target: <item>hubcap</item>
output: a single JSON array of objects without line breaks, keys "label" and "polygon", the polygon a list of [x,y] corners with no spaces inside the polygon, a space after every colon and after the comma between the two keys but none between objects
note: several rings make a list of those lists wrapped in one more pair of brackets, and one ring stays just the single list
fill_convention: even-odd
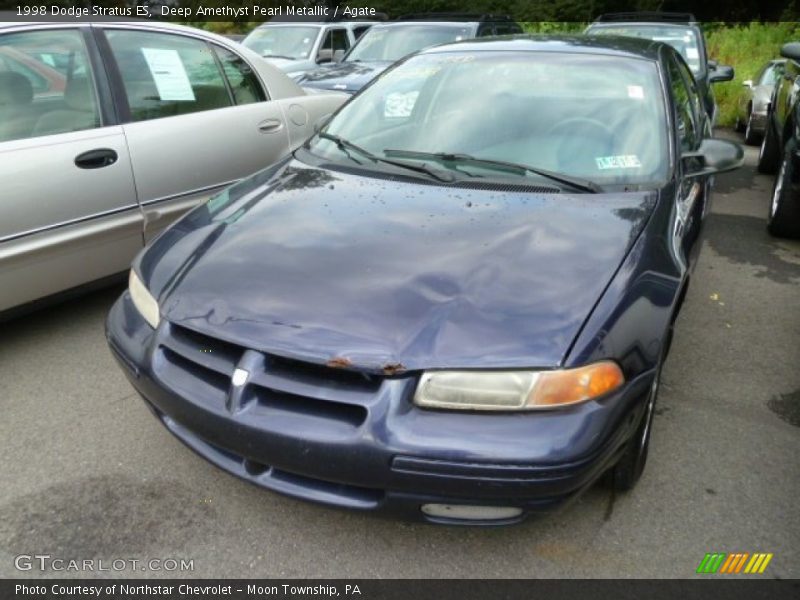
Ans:
[{"label": "hubcap", "polygon": [[785,174],[787,160],[784,158],[781,164],[774,188],[770,214],[772,218],[776,213],[779,205],[783,182]]},{"label": "hubcap", "polygon": [[745,134],[745,138],[749,138],[751,136],[752,120],[752,113],[750,113],[750,114],[747,121]]}]

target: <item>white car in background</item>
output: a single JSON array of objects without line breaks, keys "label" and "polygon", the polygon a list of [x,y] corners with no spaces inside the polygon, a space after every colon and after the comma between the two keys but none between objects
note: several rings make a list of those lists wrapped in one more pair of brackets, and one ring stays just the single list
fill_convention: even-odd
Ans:
[{"label": "white car in background", "polygon": [[319,22],[294,20],[284,22],[274,19],[251,31],[241,43],[255,52],[288,74],[294,79],[322,64],[337,62],[350,48],[376,21],[331,21]]},{"label": "white car in background", "polygon": [[184,212],[228,186],[288,154],[312,134],[316,122],[335,111],[347,97],[340,94],[307,94],[283,73],[251,51],[223,37],[192,28],[160,23],[129,21],[109,23],[0,23],[0,236],[0,317],[11,315],[9,310],[61,292],[77,290],[127,271],[133,256],[151,239]]}]

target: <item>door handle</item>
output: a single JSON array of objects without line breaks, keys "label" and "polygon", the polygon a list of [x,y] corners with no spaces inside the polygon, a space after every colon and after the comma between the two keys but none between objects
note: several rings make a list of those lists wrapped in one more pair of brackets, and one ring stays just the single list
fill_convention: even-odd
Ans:
[{"label": "door handle", "polygon": [[101,148],[85,152],[78,155],[75,159],[75,165],[82,169],[96,169],[106,167],[112,165],[117,162],[118,158],[117,152],[111,149],[105,148]]},{"label": "door handle", "polygon": [[278,119],[268,119],[261,122],[258,126],[258,130],[263,133],[270,133],[278,131],[282,129],[283,125],[282,121]]}]

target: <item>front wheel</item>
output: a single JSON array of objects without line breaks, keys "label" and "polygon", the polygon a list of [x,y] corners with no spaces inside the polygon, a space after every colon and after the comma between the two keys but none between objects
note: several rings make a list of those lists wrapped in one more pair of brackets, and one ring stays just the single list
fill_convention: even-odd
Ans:
[{"label": "front wheel", "polygon": [[767,220],[767,229],[771,235],[779,237],[800,237],[800,199],[794,191],[792,185],[794,167],[793,158],[796,143],[790,140],[786,146],[779,168],[773,189],[769,213]]},{"label": "front wheel", "polygon": [[615,466],[610,469],[608,482],[615,491],[627,491],[635,487],[643,472],[647,459],[653,420],[655,411],[655,406],[658,394],[663,360],[663,356],[656,369],[655,375],[648,394],[646,407],[641,421],[634,435],[628,443],[626,450]]},{"label": "front wheel", "polygon": [[779,165],[780,159],[780,151],[775,133],[773,131],[769,116],[768,115],[763,138],[759,154],[757,170],[761,173],[768,174],[775,173]]}]

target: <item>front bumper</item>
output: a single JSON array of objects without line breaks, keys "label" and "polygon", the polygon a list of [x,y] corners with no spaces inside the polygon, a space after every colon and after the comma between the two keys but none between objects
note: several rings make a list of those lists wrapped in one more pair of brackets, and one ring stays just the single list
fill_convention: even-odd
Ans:
[{"label": "front bumper", "polygon": [[[254,484],[298,498],[351,509],[377,510],[400,517],[450,523],[460,521],[423,514],[420,507],[427,503],[521,508],[520,516],[471,524],[502,524],[558,508],[584,491],[615,462],[639,422],[653,373],[640,376],[609,397],[559,411],[519,414],[480,415],[418,409],[411,401],[418,377],[414,374],[381,378],[368,384],[334,378],[323,383],[303,371],[262,373],[238,388],[209,370],[204,380],[191,375],[196,365],[185,358],[191,347],[177,347],[184,355],[175,354],[166,341],[182,327],[164,321],[155,332],[143,321],[126,292],[112,307],[107,323],[107,341],[128,378],[161,422],[181,441],[215,465]],[[197,348],[196,360],[209,365],[230,350],[227,343],[208,355],[206,348]],[[273,364],[261,354],[246,349],[237,365]]]}]

